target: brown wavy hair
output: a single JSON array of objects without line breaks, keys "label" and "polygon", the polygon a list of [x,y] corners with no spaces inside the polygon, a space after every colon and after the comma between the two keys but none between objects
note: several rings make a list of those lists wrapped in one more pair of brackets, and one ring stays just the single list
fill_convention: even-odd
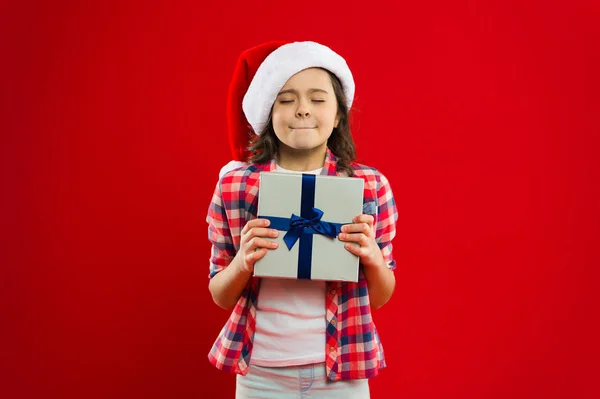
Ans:
[{"label": "brown wavy hair", "polygon": [[[353,170],[350,165],[356,158],[356,150],[352,137],[350,127],[350,112],[347,107],[347,101],[340,81],[334,74],[329,71],[324,69],[329,75],[334,91],[338,105],[338,110],[339,120],[338,127],[333,129],[332,133],[327,142],[327,146],[337,158],[336,169],[339,172],[344,172],[349,176],[354,176]],[[272,123],[272,108],[266,126],[260,134],[251,139],[250,144],[248,148],[251,154],[248,160],[251,163],[263,163],[271,161],[276,155],[279,149],[279,140],[274,131]]]}]

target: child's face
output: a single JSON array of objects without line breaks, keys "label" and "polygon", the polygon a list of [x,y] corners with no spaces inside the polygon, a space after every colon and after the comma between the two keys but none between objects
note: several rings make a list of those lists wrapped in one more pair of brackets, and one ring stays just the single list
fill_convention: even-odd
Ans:
[{"label": "child's face", "polygon": [[277,137],[284,146],[281,150],[286,147],[296,150],[304,150],[309,151],[321,148],[325,151],[327,141],[333,130],[339,124],[338,105],[330,77],[326,71],[318,68],[309,68],[294,75],[287,81],[277,97],[273,106],[272,117],[273,128]]}]

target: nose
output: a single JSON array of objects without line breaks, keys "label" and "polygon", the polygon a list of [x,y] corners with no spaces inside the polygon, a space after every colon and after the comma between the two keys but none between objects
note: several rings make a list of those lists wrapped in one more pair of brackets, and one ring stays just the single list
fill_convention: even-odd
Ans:
[{"label": "nose", "polygon": [[300,101],[296,112],[297,117],[301,118],[305,118],[310,116],[310,111],[305,101]]}]

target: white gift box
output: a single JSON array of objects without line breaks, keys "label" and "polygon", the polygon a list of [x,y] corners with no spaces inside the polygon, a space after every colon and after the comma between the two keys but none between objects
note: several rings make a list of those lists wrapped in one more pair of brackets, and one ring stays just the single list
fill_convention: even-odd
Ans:
[{"label": "white gift box", "polygon": [[[275,240],[279,245],[277,249],[269,249],[264,257],[255,263],[254,276],[333,281],[358,281],[359,258],[344,248],[345,243],[336,238],[342,224],[351,224],[353,218],[362,213],[364,180],[357,178],[288,173],[262,172],[260,176],[260,185],[258,205],[258,217],[271,219],[271,227],[281,231]],[[298,237],[296,241],[289,246],[294,237]],[[323,213],[318,217],[319,211]]]}]

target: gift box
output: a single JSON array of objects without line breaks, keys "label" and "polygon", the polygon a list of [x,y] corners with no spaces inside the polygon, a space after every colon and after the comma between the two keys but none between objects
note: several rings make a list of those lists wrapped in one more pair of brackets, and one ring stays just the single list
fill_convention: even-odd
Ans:
[{"label": "gift box", "polygon": [[364,180],[356,178],[303,174],[268,172],[261,172],[260,177],[260,184],[258,206],[258,217],[271,220],[270,228],[278,229],[281,234],[274,240],[280,244],[276,250],[269,249],[266,255],[255,263],[254,276],[335,281],[358,281],[359,258],[344,248],[344,243],[337,238],[342,225],[352,223],[353,218],[362,213]]}]

